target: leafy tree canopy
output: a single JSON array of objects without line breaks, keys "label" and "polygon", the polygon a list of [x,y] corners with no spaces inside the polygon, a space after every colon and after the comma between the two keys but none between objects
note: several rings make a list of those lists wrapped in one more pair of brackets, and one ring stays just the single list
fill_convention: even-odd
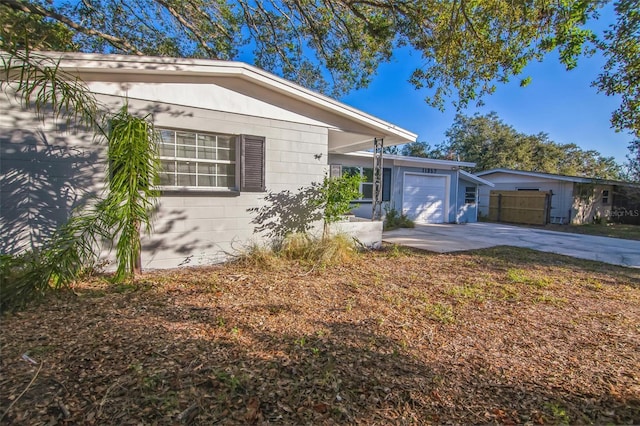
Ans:
[{"label": "leafy tree canopy", "polygon": [[429,143],[419,141],[403,145],[401,150],[401,154],[407,156],[441,159],[457,160],[456,153],[450,151],[445,142],[432,147]]},{"label": "leafy tree canopy", "polygon": [[625,164],[626,170],[626,178],[631,181],[640,182],[640,139],[636,139],[630,143],[629,148],[629,153],[626,158],[628,159]]},{"label": "leafy tree canopy", "polygon": [[622,179],[621,168],[612,157],[604,157],[596,150],[583,150],[575,144],[561,144],[551,141],[546,133],[527,135],[519,132],[499,119],[495,112],[485,115],[477,114],[471,117],[459,114],[446,133],[447,140],[433,149],[428,143],[409,144],[403,147],[403,154],[445,159],[458,159],[462,161],[475,162],[476,166],[473,171],[479,171],[497,168],[506,168],[529,171],[578,176],[594,177],[608,179]]},{"label": "leafy tree canopy", "polygon": [[[3,11],[2,19],[14,12],[36,24],[21,28],[34,28],[32,48],[161,55],[233,59],[251,49],[255,65],[311,88],[335,95],[366,86],[380,63],[390,60],[394,49],[407,46],[422,57],[421,65],[409,77],[414,86],[432,89],[428,101],[441,108],[449,96],[459,108],[494,91],[496,83],[505,82],[520,74],[529,61],[542,59],[546,53],[557,49],[561,61],[569,69],[575,67],[579,56],[595,47],[603,50],[610,62],[595,85],[607,94],[622,94],[623,103],[612,119],[616,128],[640,132],[638,125],[638,0],[615,0],[617,22],[599,42],[585,24],[597,18],[599,9],[613,0],[233,0],[108,0],[58,1],[0,0]],[[4,35],[2,41],[4,51],[25,43]],[[635,83],[626,86],[623,82],[635,76]]]},{"label": "leafy tree canopy", "polygon": [[604,34],[604,40],[599,41],[598,45],[603,51],[607,60],[602,72],[594,83],[598,90],[608,95],[617,95],[621,97],[621,106],[612,114],[612,124],[616,130],[630,130],[636,137],[640,139],[640,0],[621,0],[614,3],[618,21]]},{"label": "leafy tree canopy", "polygon": [[73,50],[78,50],[80,46],[75,44],[73,40],[75,32],[65,25],[59,22],[47,19],[43,16],[13,9],[0,2],[0,45],[3,50],[10,51],[21,49],[46,50],[66,51]]}]

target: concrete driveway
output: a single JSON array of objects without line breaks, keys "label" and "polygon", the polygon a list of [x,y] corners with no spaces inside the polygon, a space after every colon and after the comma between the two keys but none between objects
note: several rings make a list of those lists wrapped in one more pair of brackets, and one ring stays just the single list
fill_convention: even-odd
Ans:
[{"label": "concrete driveway", "polygon": [[415,229],[401,229],[385,232],[382,241],[441,253],[470,250],[504,245],[528,248],[546,252],[561,254],[584,259],[595,260],[612,264],[640,268],[640,241],[636,241],[568,233],[557,232],[492,223],[472,223],[462,224],[416,225]]}]

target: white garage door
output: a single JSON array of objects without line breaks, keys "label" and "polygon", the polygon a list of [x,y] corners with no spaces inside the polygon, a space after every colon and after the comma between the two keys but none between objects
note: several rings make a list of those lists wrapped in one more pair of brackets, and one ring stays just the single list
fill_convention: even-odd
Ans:
[{"label": "white garage door", "polygon": [[447,183],[446,176],[407,174],[404,175],[403,204],[403,212],[411,219],[418,223],[445,223],[446,209],[446,195]]}]

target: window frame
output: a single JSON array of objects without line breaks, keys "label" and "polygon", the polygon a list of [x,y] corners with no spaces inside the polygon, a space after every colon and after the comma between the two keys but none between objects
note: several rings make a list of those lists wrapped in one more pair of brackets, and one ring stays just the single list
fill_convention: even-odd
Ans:
[{"label": "window frame", "polygon": [[[465,184],[464,203],[465,205],[470,204],[468,205],[473,205],[477,204],[477,200],[478,196],[477,191],[477,186],[466,186]],[[472,198],[468,195],[472,193],[473,195],[473,201],[467,201]],[[468,190],[471,188],[473,192]]]},{"label": "window frame", "polygon": [[[370,169],[372,182],[360,182],[359,192],[364,196],[363,188],[370,185],[372,197],[370,198],[361,198],[353,200],[354,203],[373,203],[373,167],[363,166],[357,166],[337,164],[330,164],[330,177],[339,176],[337,175],[343,176],[347,169],[359,169],[359,175],[364,177],[364,169]],[[383,167],[382,182],[382,201],[386,202],[391,200],[392,184],[392,169],[387,167]]]},{"label": "window frame", "polygon": [[602,203],[603,205],[607,205],[611,203],[609,202],[610,196],[610,190],[606,189],[602,190]]},{"label": "window frame", "polygon": [[[342,174],[349,173],[349,169],[357,169],[360,177],[365,177],[364,169],[368,169],[371,170],[371,182],[364,181],[360,182],[359,187],[359,191],[362,196],[363,197],[353,200],[355,202],[362,203],[362,202],[366,203],[373,202],[373,167],[359,166],[342,165]],[[371,197],[366,199],[364,190],[363,190],[365,186],[370,187]]]},{"label": "window frame", "polygon": [[[239,156],[239,135],[229,134],[158,126],[155,130],[159,133],[164,132],[171,132],[173,136],[173,144],[165,143],[162,137],[158,137],[158,152],[161,165],[165,162],[173,162],[172,170],[166,171],[162,166],[160,174],[173,174],[173,184],[158,183],[158,189],[162,191],[214,192],[238,192]],[[202,177],[212,177],[217,182],[222,176],[232,181],[232,185],[224,186],[197,185]],[[210,151],[217,153],[221,151],[230,151],[229,160],[205,158],[199,158],[200,153]],[[179,156],[178,151],[180,147],[192,147],[195,152],[195,157]],[[195,185],[180,185],[178,180],[181,175],[195,177]],[[181,133],[195,138],[195,145],[177,143]],[[199,137],[215,137],[215,146],[198,145]],[[200,165],[216,165],[216,173],[206,173],[199,170]],[[194,171],[179,172],[179,163],[194,164]],[[229,148],[220,148],[218,137],[224,137],[229,139]],[[231,166],[233,173],[219,173],[218,165]],[[172,147],[174,152],[173,156],[163,154],[162,146]]]}]

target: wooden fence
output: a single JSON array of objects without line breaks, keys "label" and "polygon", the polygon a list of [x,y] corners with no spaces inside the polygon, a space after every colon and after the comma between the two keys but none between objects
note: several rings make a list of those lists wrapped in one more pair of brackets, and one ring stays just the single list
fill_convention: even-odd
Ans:
[{"label": "wooden fence", "polygon": [[489,216],[489,221],[540,225],[544,225],[548,223],[550,218],[551,192],[534,191],[490,191]]}]

